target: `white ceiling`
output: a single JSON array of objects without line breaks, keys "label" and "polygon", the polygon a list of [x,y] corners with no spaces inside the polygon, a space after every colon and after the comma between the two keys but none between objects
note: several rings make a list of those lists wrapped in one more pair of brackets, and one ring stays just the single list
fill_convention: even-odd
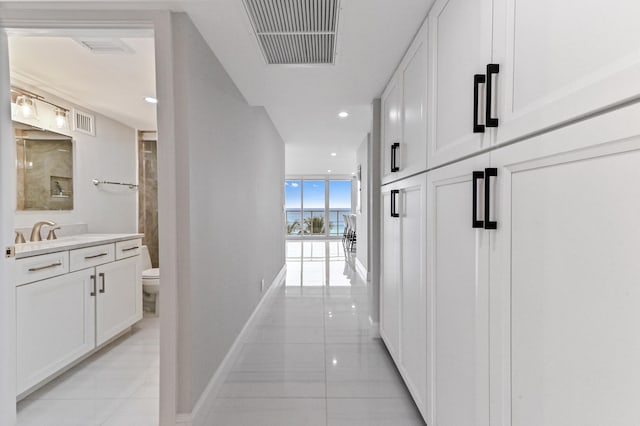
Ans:
[{"label": "white ceiling", "polygon": [[[314,174],[331,169],[334,174],[349,174],[355,170],[355,150],[364,139],[371,126],[371,101],[380,94],[426,15],[434,0],[341,0],[341,10],[339,18],[336,64],[319,66],[289,66],[267,65],[256,40],[242,0],[183,0],[169,2],[174,10],[178,7],[187,12],[242,93],[250,104],[265,107],[286,144],[288,173],[293,173],[291,164],[297,164],[295,170],[307,170]],[[90,91],[99,89],[88,83],[82,89],[82,95],[93,100],[92,108],[125,122],[126,117],[133,117],[138,109],[135,100],[127,101],[128,110],[122,109],[123,97],[102,95]],[[57,60],[56,65],[62,69],[56,72],[30,69],[45,81],[55,74],[58,80],[50,82],[70,93],[80,94],[79,86],[82,79],[71,78],[61,67],[67,67],[67,72],[80,68],[75,60]],[[127,92],[135,93],[135,99],[145,95],[153,76],[153,71],[149,71],[143,86],[127,85]],[[101,88],[111,94],[122,84],[131,81],[121,75],[112,86],[107,86],[107,79],[103,77]],[[51,49],[43,48],[40,55],[56,58]],[[344,110],[351,114],[347,119],[339,119],[337,113]],[[168,8],[167,3],[150,1],[143,2],[147,5],[154,3]],[[96,73],[109,68],[103,64],[94,68]],[[339,157],[330,157],[329,152],[337,152]],[[109,7],[117,7],[114,0]]]},{"label": "white ceiling", "polygon": [[155,96],[155,65],[154,42],[153,37],[133,37],[120,39],[134,51],[130,54],[97,54],[90,51],[70,37],[22,36],[9,36],[11,80],[28,84],[35,93],[47,92],[105,115],[136,129],[145,130],[156,130],[156,106],[143,101],[145,96]]}]

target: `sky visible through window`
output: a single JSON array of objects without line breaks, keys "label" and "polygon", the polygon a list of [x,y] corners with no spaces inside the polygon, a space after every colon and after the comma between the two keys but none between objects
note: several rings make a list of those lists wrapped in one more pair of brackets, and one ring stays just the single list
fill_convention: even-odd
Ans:
[{"label": "sky visible through window", "polygon": [[[325,205],[325,187],[326,181],[322,180],[287,180],[285,183],[285,203],[286,209],[299,209],[303,206],[302,193],[304,187],[304,209],[324,209]],[[351,180],[329,180],[329,209],[351,209]]]}]

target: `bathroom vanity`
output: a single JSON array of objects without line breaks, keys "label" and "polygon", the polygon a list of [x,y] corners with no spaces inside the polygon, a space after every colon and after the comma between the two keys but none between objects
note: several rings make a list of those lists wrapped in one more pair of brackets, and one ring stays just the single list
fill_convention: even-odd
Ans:
[{"label": "bathroom vanity", "polygon": [[142,318],[142,293],[140,253],[142,244],[141,234],[83,234],[50,241],[20,244],[16,247],[17,394],[20,398],[128,330],[136,322]]}]

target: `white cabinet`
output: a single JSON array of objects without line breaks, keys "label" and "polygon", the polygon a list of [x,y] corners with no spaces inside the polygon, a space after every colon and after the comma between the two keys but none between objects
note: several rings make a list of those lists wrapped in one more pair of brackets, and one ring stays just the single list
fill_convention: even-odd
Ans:
[{"label": "white cabinet", "polygon": [[[16,261],[19,271],[16,286],[17,364],[17,395],[25,394],[77,360],[95,350],[142,318],[142,287],[140,258],[138,254],[140,239],[94,246],[23,258]],[[117,253],[121,260],[113,261]],[[68,272],[70,264],[72,271]]]},{"label": "white cabinet", "polygon": [[389,83],[382,97],[381,102],[381,110],[383,115],[381,122],[383,139],[381,144],[382,172],[382,182],[388,182],[394,180],[400,168],[398,156],[398,151],[401,145],[402,135],[402,82],[401,77],[397,76]]},{"label": "white cabinet", "polygon": [[17,361],[17,394],[22,393],[82,356],[93,350],[95,346],[95,303],[93,270],[84,270],[16,287]]},{"label": "white cabinet", "polygon": [[428,296],[428,371],[430,395],[427,423],[442,426],[485,426],[489,424],[489,244],[491,230],[484,230],[484,171],[489,165],[489,155],[485,154],[432,171],[428,175],[427,188],[428,230],[427,269],[429,273],[427,282]]},{"label": "white cabinet", "polygon": [[383,187],[383,255],[381,293],[381,334],[406,384],[423,416],[426,415],[426,395],[427,391],[426,370],[427,365],[426,350],[426,314],[427,310],[426,281],[426,264],[424,260],[426,253],[426,174],[421,174]]},{"label": "white cabinet", "polygon": [[[485,90],[486,82],[475,81],[474,75],[485,76],[487,66],[492,60],[492,18],[493,0],[437,0],[428,16],[430,52],[429,64],[430,122],[428,159],[430,168],[473,153],[490,145],[490,132],[485,128]],[[480,128],[474,129],[474,117],[484,132],[480,132]],[[478,97],[474,97],[476,90]]]},{"label": "white cabinet", "polygon": [[496,131],[497,143],[509,141],[586,115],[640,96],[640,54],[638,48],[640,29],[636,19],[640,14],[640,2],[621,0],[603,2],[595,0],[570,1],[539,0],[535,1],[495,0],[494,57],[501,67],[498,83],[502,97],[500,103],[500,125]]},{"label": "white cabinet", "polygon": [[142,303],[141,270],[139,257],[137,256],[101,265],[95,268],[98,288],[96,314],[96,334],[97,346],[102,344],[142,318]]},{"label": "white cabinet", "polygon": [[399,248],[401,243],[400,236],[399,217],[395,216],[397,200],[397,193],[386,185],[382,189],[382,229],[381,233],[382,241],[381,287],[380,324],[380,333],[385,342],[388,349],[394,359],[398,359],[399,355],[400,325],[400,270],[399,266],[400,258]]},{"label": "white cabinet", "polygon": [[492,426],[557,426],[640,425],[640,368],[640,308],[640,228],[638,224],[640,211],[640,106],[636,105],[492,152],[492,163],[498,170],[496,201],[498,226],[491,252],[491,340]]},{"label": "white cabinet", "polygon": [[417,34],[382,97],[382,133],[383,137],[382,150],[382,178],[385,183],[400,179],[426,170],[427,166],[427,63],[428,49],[426,24]]}]

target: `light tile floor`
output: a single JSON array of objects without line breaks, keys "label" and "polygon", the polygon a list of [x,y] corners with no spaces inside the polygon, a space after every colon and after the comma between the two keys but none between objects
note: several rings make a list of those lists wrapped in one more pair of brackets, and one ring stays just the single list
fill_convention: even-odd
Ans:
[{"label": "light tile floor", "polygon": [[260,314],[253,329],[249,331],[240,354],[224,384],[207,421],[208,425],[251,426],[353,425],[383,426],[425,425],[381,340],[372,337],[369,322],[369,293],[366,284],[358,279],[352,267],[352,255],[346,257],[340,241],[288,242],[287,247],[287,281]]},{"label": "light tile floor", "polygon": [[[287,281],[260,314],[258,320],[247,336],[240,355],[231,371],[207,420],[209,426],[311,426],[316,425],[385,426],[425,425],[381,340],[372,337],[369,322],[369,288],[355,276],[352,254],[345,255],[340,241],[287,242]],[[135,326],[132,333],[123,337],[18,403],[18,426],[96,425],[158,426],[159,322],[157,318],[146,318]]]},{"label": "light tile floor", "polygon": [[145,318],[134,326],[131,332],[111,344],[18,403],[18,426],[52,426],[67,425],[88,426],[92,425],[125,426],[158,426],[159,370],[159,318]]}]

